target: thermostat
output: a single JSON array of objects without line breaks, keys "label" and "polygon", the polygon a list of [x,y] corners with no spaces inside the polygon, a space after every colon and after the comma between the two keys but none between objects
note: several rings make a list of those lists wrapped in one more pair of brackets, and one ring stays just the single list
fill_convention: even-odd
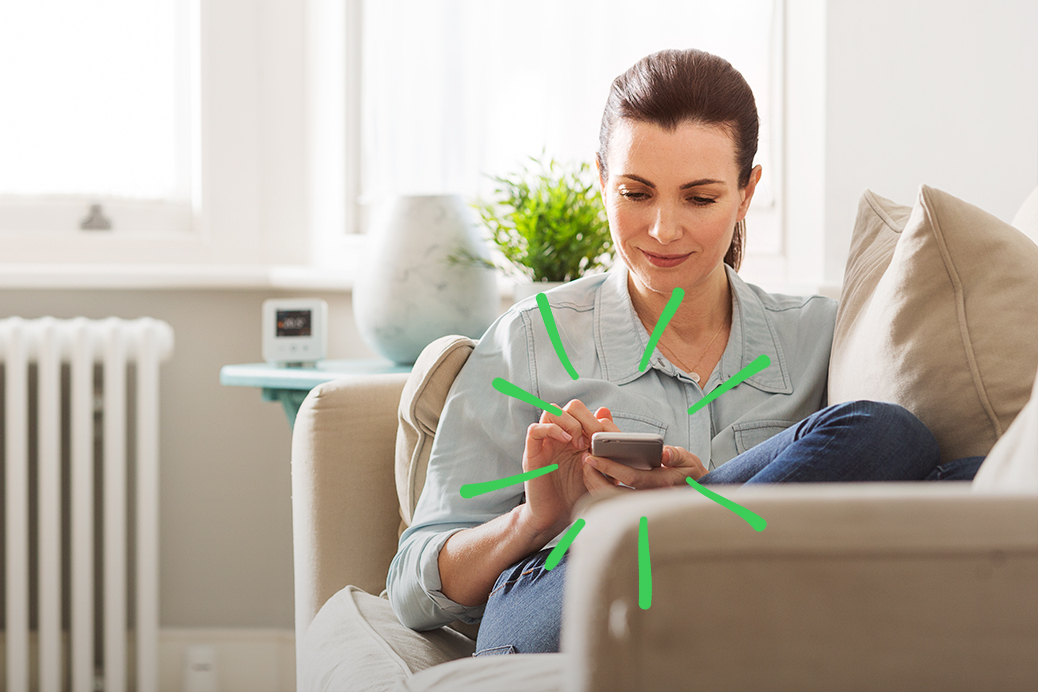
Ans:
[{"label": "thermostat", "polygon": [[324,359],[327,351],[327,302],[319,299],[270,299],[263,302],[263,336],[262,343],[264,360],[271,363],[309,363]]}]

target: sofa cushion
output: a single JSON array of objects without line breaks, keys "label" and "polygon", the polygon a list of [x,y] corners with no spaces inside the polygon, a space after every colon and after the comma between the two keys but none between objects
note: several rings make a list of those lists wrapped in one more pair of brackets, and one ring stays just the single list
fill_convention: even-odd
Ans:
[{"label": "sofa cushion", "polygon": [[562,692],[564,685],[564,672],[568,658],[567,654],[549,653],[545,654],[521,654],[462,659],[427,669],[401,682],[394,688],[395,692],[535,692]]},{"label": "sofa cushion", "polygon": [[914,208],[902,207],[867,190],[861,200],[847,264],[836,325],[830,369],[829,404],[864,398],[898,403],[916,414],[934,433],[940,446],[942,463],[961,457],[986,455],[1026,403],[1038,364],[1038,246],[1015,228],[976,207],[935,189],[922,185]]},{"label": "sofa cushion", "polygon": [[450,335],[437,339],[424,349],[416,361],[401,395],[395,458],[396,482],[401,517],[405,526],[410,525],[414,510],[424,485],[430,453],[440,415],[451,386],[475,345],[475,340],[464,336]]},{"label": "sofa cushion", "polygon": [[416,632],[398,622],[388,600],[370,594],[354,586],[347,586],[331,597],[320,610],[305,634],[300,645],[300,689],[316,692],[320,691],[335,692],[346,690],[353,692],[372,692],[392,689],[415,672],[459,658],[470,657],[474,650],[474,641],[447,627],[425,632]]},{"label": "sofa cushion", "polygon": [[1030,399],[1008,430],[995,445],[975,476],[972,486],[973,490],[981,492],[1026,492],[1038,494],[1038,376],[1036,378]]}]

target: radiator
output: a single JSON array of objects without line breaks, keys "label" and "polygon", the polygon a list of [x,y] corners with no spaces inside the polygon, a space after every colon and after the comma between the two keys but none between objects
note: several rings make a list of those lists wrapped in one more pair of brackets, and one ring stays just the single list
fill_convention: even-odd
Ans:
[{"label": "radiator", "polygon": [[4,474],[4,681],[7,692],[157,691],[158,581],[158,418],[159,364],[172,354],[173,334],[168,324],[148,318],[135,320],[39,319],[0,319],[0,361],[3,385],[1,431]]}]

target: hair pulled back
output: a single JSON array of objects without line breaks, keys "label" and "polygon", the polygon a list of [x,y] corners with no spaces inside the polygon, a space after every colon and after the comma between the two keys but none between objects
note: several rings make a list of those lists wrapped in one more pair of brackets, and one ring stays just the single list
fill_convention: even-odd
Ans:
[{"label": "hair pulled back", "polygon": [[[727,60],[697,49],[681,50],[665,50],[646,56],[613,81],[602,119],[597,157],[603,179],[607,178],[608,147],[613,129],[618,119],[623,118],[653,123],[671,132],[685,122],[722,127],[734,141],[739,187],[744,188],[749,182],[758,143],[759,120],[752,91],[742,75]],[[745,238],[745,226],[741,221],[737,226],[724,261],[737,270],[741,263]]]}]

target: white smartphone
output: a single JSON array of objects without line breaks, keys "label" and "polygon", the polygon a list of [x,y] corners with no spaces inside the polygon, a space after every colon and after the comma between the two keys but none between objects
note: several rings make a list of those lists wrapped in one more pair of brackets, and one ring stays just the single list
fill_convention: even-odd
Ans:
[{"label": "white smartphone", "polygon": [[647,433],[599,432],[593,434],[591,440],[591,455],[607,458],[637,469],[649,470],[661,466],[663,447],[663,437],[658,434]]}]

